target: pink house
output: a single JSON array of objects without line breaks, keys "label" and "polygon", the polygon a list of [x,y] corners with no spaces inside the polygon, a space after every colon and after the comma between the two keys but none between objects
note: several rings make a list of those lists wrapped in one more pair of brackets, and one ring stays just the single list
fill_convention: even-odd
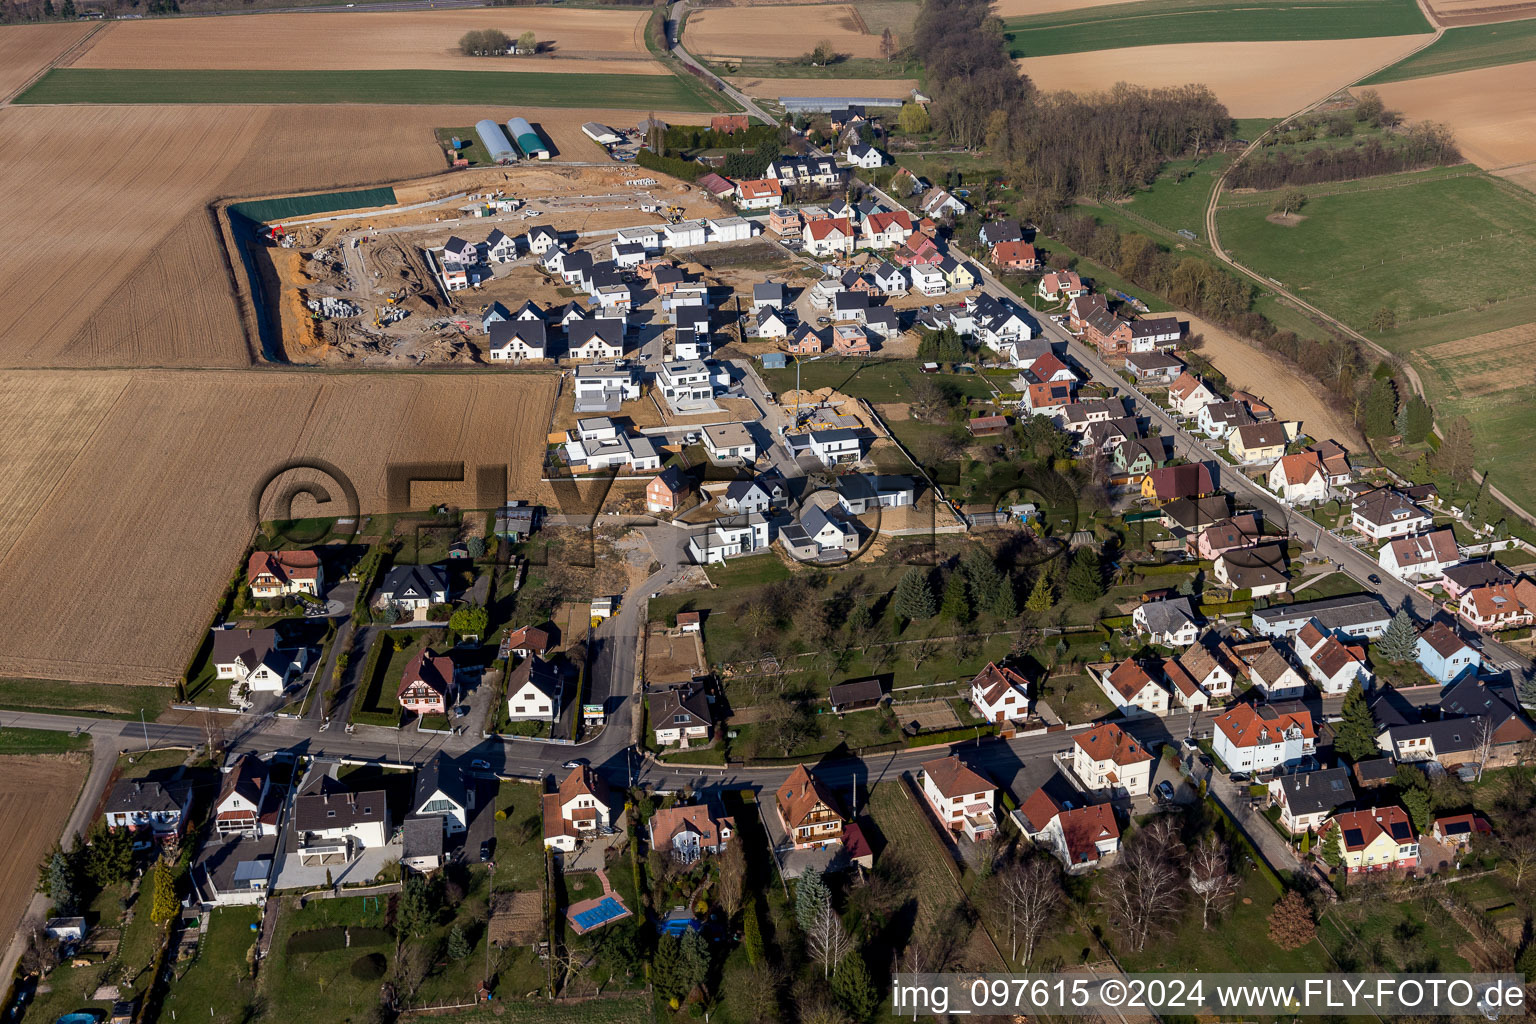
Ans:
[{"label": "pink house", "polygon": [[423,649],[406,666],[398,693],[399,702],[403,709],[420,714],[445,714],[454,697],[454,664],[451,655],[433,655],[429,649]]},{"label": "pink house", "polygon": [[1263,539],[1257,515],[1250,513],[1224,519],[1209,526],[1199,534],[1195,544],[1195,552],[1198,558],[1213,560],[1225,552],[1253,546]]}]

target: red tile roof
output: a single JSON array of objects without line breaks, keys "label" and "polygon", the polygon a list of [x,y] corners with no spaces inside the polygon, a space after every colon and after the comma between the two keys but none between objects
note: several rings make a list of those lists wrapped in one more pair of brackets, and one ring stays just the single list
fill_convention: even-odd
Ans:
[{"label": "red tile roof", "polygon": [[1281,742],[1283,732],[1293,726],[1298,727],[1304,737],[1315,737],[1312,720],[1309,712],[1279,713],[1270,718],[1262,718],[1252,705],[1244,703],[1237,705],[1216,719],[1216,724],[1233,746],[1245,748]]},{"label": "red tile roof", "polygon": [[292,550],[273,552],[256,551],[252,553],[248,561],[247,576],[248,582],[254,582],[260,575],[269,574],[281,582],[317,579],[320,568],[320,560],[317,553],[307,550]]},{"label": "red tile roof", "polygon": [[1119,766],[1124,767],[1151,761],[1153,756],[1134,739],[1117,725],[1108,722],[1076,737],[1075,742],[1095,762],[1109,760]]},{"label": "red tile roof", "polygon": [[951,756],[923,763],[921,769],[937,790],[947,798],[994,792],[997,787],[960,761],[959,756]]},{"label": "red tile roof", "polygon": [[823,240],[829,237],[834,230],[840,232],[846,236],[852,235],[852,231],[849,221],[845,216],[835,218],[823,218],[811,221],[806,225],[813,240]]}]

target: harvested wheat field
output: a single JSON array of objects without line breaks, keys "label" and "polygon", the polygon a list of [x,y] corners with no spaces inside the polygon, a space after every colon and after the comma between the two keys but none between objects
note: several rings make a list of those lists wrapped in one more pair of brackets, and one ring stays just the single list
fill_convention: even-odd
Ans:
[{"label": "harvested wheat field", "polygon": [[44,70],[57,58],[86,35],[93,26],[78,22],[68,23],[0,27],[0,98],[8,98],[36,74]]},{"label": "harvested wheat field", "polygon": [[1204,346],[1198,351],[1223,374],[1232,388],[1249,391],[1270,405],[1280,420],[1300,420],[1303,431],[1318,439],[1331,438],[1350,448],[1361,450],[1365,444],[1349,416],[1333,407],[1317,385],[1301,376],[1299,372],[1274,355],[1246,343],[1217,327],[1197,318],[1189,317],[1189,331],[1204,336]]},{"label": "harvested wheat field", "polygon": [[13,934],[37,885],[37,865],[60,838],[89,769],[89,757],[83,753],[56,755],[0,756],[0,812],[10,824],[0,842],[0,928],[7,934]]},{"label": "harvested wheat field", "polygon": [[786,79],[739,77],[729,77],[725,80],[748,95],[768,98],[800,96],[855,96],[873,98],[906,99],[919,84],[915,79],[854,79],[792,78]]},{"label": "harvested wheat field", "polygon": [[[149,684],[172,682],[182,673],[220,591],[252,535],[257,488],[271,473],[298,460],[323,459],[351,478],[364,513],[389,509],[385,467],[394,464],[464,462],[470,484],[417,487],[407,507],[426,507],[437,501],[474,504],[476,466],[505,468],[508,495],[543,500],[538,471],[554,393],[554,377],[523,374],[364,375],[198,371],[144,371],[108,375],[117,398],[45,409],[37,398],[0,405],[0,435],[62,449],[70,435],[87,440],[47,489],[8,476],[0,504],[27,518],[0,562],[0,606],[30,609],[24,621],[12,622],[0,655],[0,676]],[[10,390],[55,394],[61,373],[19,370],[7,375]],[[102,552],[111,552],[111,586],[102,585]],[[263,516],[280,515],[268,490]],[[301,503],[293,511],[300,516],[320,510]]]},{"label": "harvested wheat field", "polygon": [[[526,7],[451,11],[310,13],[111,22],[69,66],[81,68],[170,69],[339,69],[588,70],[567,65],[563,58],[610,61],[619,65],[601,70],[664,74],[669,73],[652,62],[643,40],[650,9],[583,10],[551,7]],[[498,27],[514,39],[527,30],[551,47],[551,57],[477,58],[459,55],[456,43],[467,31]]]},{"label": "harvested wheat field", "polygon": [[730,57],[791,57],[810,52],[823,40],[830,41],[835,51],[853,57],[875,58],[879,56],[880,36],[864,33],[855,8],[846,4],[705,9],[691,12],[686,24],[686,45],[694,55]]},{"label": "harvested wheat field", "polygon": [[1528,186],[1536,156],[1536,61],[1472,70],[1375,86],[1390,107],[1402,111],[1409,119],[1443,122],[1454,131],[1457,144],[1468,160],[1487,170],[1502,173]]},{"label": "harvested wheat field", "polygon": [[1288,42],[1247,42],[1159,45],[1022,59],[1016,63],[1042,90],[1105,91],[1119,82],[1155,87],[1200,83],[1207,85],[1235,117],[1285,116],[1396,60],[1427,40],[1425,35],[1355,39]]},{"label": "harvested wheat field", "polygon": [[1457,26],[1517,20],[1536,17],[1536,3],[1527,2],[1509,2],[1501,3],[1497,0],[1428,0],[1428,5],[1436,22],[1448,26]]}]

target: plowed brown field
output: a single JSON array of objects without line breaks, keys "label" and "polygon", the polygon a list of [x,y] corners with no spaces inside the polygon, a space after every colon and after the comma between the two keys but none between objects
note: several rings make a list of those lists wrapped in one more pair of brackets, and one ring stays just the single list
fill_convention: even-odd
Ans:
[{"label": "plowed brown field", "polygon": [[[70,66],[86,68],[305,69],[421,69],[593,71],[564,61],[563,57],[624,61],[623,66],[605,68],[635,73],[669,73],[652,62],[643,40],[649,9],[582,10],[551,7],[524,7],[450,11],[269,14],[231,18],[215,17],[112,22]],[[468,30],[498,28],[514,39],[527,30],[552,47],[551,57],[477,58],[459,55],[456,43]]]},{"label": "plowed brown field", "polygon": [[1207,85],[1235,117],[1285,116],[1391,62],[1423,43],[1427,35],[1289,42],[1243,42],[1158,45],[1021,59],[1019,66],[1041,89],[1091,92],[1107,90],[1119,82],[1158,87],[1200,83]]},{"label": "plowed brown field", "polygon": [[1521,184],[1530,186],[1532,165],[1536,160],[1536,62],[1526,62],[1392,83],[1376,86],[1386,103],[1413,119],[1425,119],[1444,123],[1451,127],[1461,150],[1468,160],[1488,170],[1502,173]]},{"label": "plowed brown field", "polygon": [[87,774],[89,759],[82,754],[0,757],[0,812],[9,824],[0,837],[0,927],[7,936],[14,933],[37,883],[37,865],[61,836]]},{"label": "plowed brown field", "polygon": [[0,99],[7,98],[88,32],[93,25],[78,23],[67,23],[0,27]]},{"label": "plowed brown field", "polygon": [[691,12],[685,30],[687,47],[694,54],[704,56],[792,57],[810,52],[823,40],[830,41],[835,51],[855,57],[878,57],[880,37],[862,32],[854,8],[845,4],[708,9]]},{"label": "plowed brown field", "polygon": [[510,496],[541,499],[538,470],[553,399],[554,377],[499,373],[371,375],[198,371],[111,373],[19,371],[9,374],[0,407],[0,438],[54,453],[36,475],[6,473],[0,498],[13,540],[0,562],[0,606],[28,610],[9,625],[0,652],[0,675],[125,683],[170,683],[183,671],[225,581],[252,535],[254,491],[271,472],[298,459],[324,459],[349,475],[364,513],[386,509],[386,466],[395,463],[464,462],[471,484],[437,486],[411,494],[412,508],[438,501],[473,502],[475,466],[505,466]]}]

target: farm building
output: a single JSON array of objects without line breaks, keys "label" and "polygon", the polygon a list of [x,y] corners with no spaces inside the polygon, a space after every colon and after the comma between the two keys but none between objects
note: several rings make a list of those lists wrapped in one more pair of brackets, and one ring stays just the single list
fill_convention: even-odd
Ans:
[{"label": "farm building", "polygon": [[622,136],[612,128],[597,122],[588,122],[582,125],[582,132],[595,142],[601,145],[613,145],[622,141]]},{"label": "farm building", "polygon": [[490,119],[481,119],[475,126],[477,135],[493,163],[500,164],[510,164],[517,161],[517,152],[508,141],[506,135],[498,123]]},{"label": "farm building", "polygon": [[551,156],[551,152],[531,125],[526,119],[518,117],[507,121],[508,133],[525,156],[530,159],[548,160]]}]

